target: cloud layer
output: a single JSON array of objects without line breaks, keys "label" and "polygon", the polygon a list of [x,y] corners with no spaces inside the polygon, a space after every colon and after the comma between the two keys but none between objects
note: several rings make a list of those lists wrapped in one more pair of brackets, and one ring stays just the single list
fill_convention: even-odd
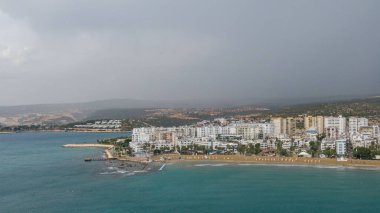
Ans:
[{"label": "cloud layer", "polygon": [[71,1],[52,1],[46,0],[16,1],[0,1],[0,88],[1,92],[0,105],[83,101],[113,98],[164,99],[247,99],[253,102],[265,99],[367,94],[380,92],[379,80],[380,76],[380,16],[376,10],[380,5],[377,0],[352,1],[348,0],[307,2],[299,0],[273,1],[176,1],[172,0],[152,1]]}]

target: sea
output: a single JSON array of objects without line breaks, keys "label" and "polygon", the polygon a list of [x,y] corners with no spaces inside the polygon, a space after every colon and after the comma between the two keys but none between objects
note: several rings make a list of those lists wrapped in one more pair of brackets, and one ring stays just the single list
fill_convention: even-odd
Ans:
[{"label": "sea", "polygon": [[103,161],[83,162],[85,157],[102,157],[102,149],[92,148],[63,148],[62,144],[73,143],[96,142],[97,139],[128,135],[130,133],[85,133],[63,132],[26,132],[11,134],[0,134],[0,213],[34,212],[38,213],[49,212],[102,212],[106,213],[123,212],[285,212],[380,212],[380,170],[337,167],[313,167],[222,163],[210,164],[202,162],[168,164],[160,171],[143,172],[122,170],[108,162]]}]

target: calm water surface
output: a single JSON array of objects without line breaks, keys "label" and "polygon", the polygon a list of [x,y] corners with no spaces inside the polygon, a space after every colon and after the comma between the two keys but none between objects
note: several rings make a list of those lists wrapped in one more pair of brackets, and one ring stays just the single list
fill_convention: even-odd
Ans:
[{"label": "calm water surface", "polygon": [[62,144],[73,143],[94,142],[98,139],[126,135],[110,133],[69,133],[32,133],[0,134],[0,212],[380,212],[380,171],[337,168],[323,168],[219,164],[215,165],[195,164],[179,164],[166,166],[164,171],[141,174],[122,171],[105,162],[84,163],[83,157],[102,156],[102,150],[93,148],[73,149],[62,148]]}]

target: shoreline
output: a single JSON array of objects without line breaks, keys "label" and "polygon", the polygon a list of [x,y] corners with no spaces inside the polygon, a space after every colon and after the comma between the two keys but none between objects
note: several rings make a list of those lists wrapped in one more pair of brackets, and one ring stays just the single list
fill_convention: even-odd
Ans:
[{"label": "shoreline", "polygon": [[165,163],[170,163],[172,165],[191,165],[197,167],[212,167],[235,166],[240,166],[244,167],[255,166],[262,166],[285,167],[292,167],[305,168],[328,169],[347,169],[368,170],[376,170],[380,171],[380,167],[376,166],[356,165],[349,165],[327,164],[295,164],[289,163],[285,164],[275,163],[255,162],[239,161],[222,161],[224,160],[216,161],[209,161],[205,160],[207,161],[185,161],[167,162]]},{"label": "shoreline", "polygon": [[[168,154],[166,155],[159,155],[150,157],[152,161],[161,161],[167,163],[201,162],[207,164],[229,163],[234,164],[246,164],[269,165],[309,166],[313,167],[324,166],[352,167],[359,168],[380,168],[380,161],[376,160],[368,160],[348,159],[345,161],[339,161],[334,158],[313,158],[291,157],[279,157],[257,156],[229,155],[188,155]],[[104,148],[105,159],[110,160],[127,161],[145,163],[147,162],[147,158],[143,157],[120,157],[114,156],[111,150],[115,146],[104,144],[66,144],[62,146],[65,148]]]},{"label": "shoreline", "polygon": [[92,133],[131,133],[132,131],[115,130],[109,130],[93,129],[95,130],[87,129],[80,129],[76,130],[62,130],[65,132],[75,132]]},{"label": "shoreline", "polygon": [[66,144],[62,146],[65,148],[83,148],[87,147],[102,148],[110,149],[114,147],[113,145],[101,144],[97,144],[91,143],[87,144],[83,143],[84,144]]},{"label": "shoreline", "polygon": [[13,131],[1,132],[0,130],[0,134],[9,134],[20,133],[27,132],[31,133],[36,132],[70,132],[87,133],[131,133],[131,131],[107,131],[97,130],[93,131],[87,130],[80,130],[76,131],[70,130],[26,130],[24,131]]},{"label": "shoreline", "polygon": [[335,166],[344,167],[367,168],[380,168],[380,161],[372,160],[367,160],[347,159],[347,161],[337,161],[336,159],[324,158],[310,158],[288,157],[277,157],[255,156],[224,155],[198,156],[197,155],[191,156],[182,155],[180,156],[175,156],[171,155],[166,157],[171,159],[165,161],[168,162],[178,163],[185,162],[202,162],[210,164],[219,163],[247,164],[252,164],[275,165],[283,165],[306,166]]},{"label": "shoreline", "polygon": [[17,132],[9,131],[0,131],[0,134],[12,134]]}]

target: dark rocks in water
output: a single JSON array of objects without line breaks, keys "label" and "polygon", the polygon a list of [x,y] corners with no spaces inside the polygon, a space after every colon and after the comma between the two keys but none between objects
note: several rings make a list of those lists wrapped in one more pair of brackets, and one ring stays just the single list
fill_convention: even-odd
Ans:
[{"label": "dark rocks in water", "polygon": [[156,161],[150,162],[140,162],[122,161],[109,161],[108,163],[112,164],[112,166],[127,171],[132,171],[130,172],[137,171],[158,171],[159,169],[163,164],[162,162],[154,162]]}]

